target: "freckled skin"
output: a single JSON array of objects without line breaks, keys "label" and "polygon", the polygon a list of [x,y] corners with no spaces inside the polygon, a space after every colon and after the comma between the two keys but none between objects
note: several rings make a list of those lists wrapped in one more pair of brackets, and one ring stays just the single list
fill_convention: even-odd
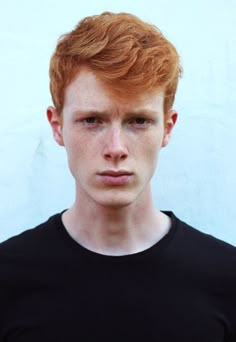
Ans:
[{"label": "freckled skin", "polygon": [[[67,88],[65,92],[65,100],[63,110],[63,125],[61,119],[55,111],[49,115],[55,138],[58,143],[65,146],[67,152],[69,168],[76,181],[76,195],[90,202],[95,202],[102,206],[119,208],[132,204],[138,199],[143,201],[150,191],[150,180],[155,170],[160,149],[168,143],[171,130],[175,121],[174,114],[170,111],[164,119],[163,106],[163,92],[159,91],[143,94],[131,99],[123,98],[116,98],[104,85],[91,70],[83,68]],[[131,174],[126,183],[119,185],[105,184],[100,173],[109,170],[125,170]]]}]

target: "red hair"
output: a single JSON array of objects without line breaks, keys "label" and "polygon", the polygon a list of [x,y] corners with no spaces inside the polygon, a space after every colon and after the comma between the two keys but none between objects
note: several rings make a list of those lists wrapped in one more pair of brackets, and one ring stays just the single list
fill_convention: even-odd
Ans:
[{"label": "red hair", "polygon": [[153,25],[144,22],[137,17],[127,13],[116,13],[105,12],[100,15],[96,15],[85,18],[79,22],[75,29],[60,38],[50,62],[50,89],[54,105],[59,113],[63,111],[64,95],[65,89],[79,70],[82,65],[86,65],[94,71],[99,78],[115,92],[124,95],[126,94],[130,96],[140,93],[160,88],[164,90],[165,95],[164,108],[165,113],[172,107],[178,82],[179,77],[182,71],[179,61],[179,57],[175,48],[163,35],[158,28]]}]

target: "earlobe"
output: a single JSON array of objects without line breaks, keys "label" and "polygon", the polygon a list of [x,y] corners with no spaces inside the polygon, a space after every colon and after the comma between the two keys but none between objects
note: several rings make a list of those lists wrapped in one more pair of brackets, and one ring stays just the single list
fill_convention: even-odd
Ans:
[{"label": "earlobe", "polygon": [[176,111],[172,109],[167,113],[165,120],[165,127],[163,139],[162,143],[162,147],[163,147],[167,146],[170,140],[172,131],[176,123],[178,115],[177,111]]},{"label": "earlobe", "polygon": [[47,117],[52,130],[55,141],[61,146],[64,146],[64,144],[62,132],[61,116],[59,115],[54,107],[50,106],[47,109]]}]

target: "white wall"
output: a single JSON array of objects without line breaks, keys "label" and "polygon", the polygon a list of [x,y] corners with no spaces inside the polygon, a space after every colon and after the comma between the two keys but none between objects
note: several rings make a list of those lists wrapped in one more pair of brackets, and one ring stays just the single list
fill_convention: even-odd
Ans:
[{"label": "white wall", "polygon": [[74,198],[73,181],[67,169],[65,151],[54,143],[46,120],[45,109],[51,102],[48,84],[48,63],[59,35],[72,29],[82,17],[107,10],[117,12],[124,11],[133,13],[158,26],[175,45],[180,53],[185,72],[180,84],[176,100],[175,107],[179,112],[179,119],[170,145],[163,150],[153,182],[155,203],[159,208],[172,210],[181,218],[199,229],[214,235],[236,245],[236,212],[235,208],[236,180],[235,148],[236,144],[236,30],[235,26],[236,4],[235,0],[177,0],[140,0],[112,1],[44,0],[38,1],[26,0],[0,1],[0,95],[1,99],[0,122],[0,134],[1,138],[0,151],[1,162],[0,169],[0,241],[10,237],[47,219],[50,215],[70,206]]}]

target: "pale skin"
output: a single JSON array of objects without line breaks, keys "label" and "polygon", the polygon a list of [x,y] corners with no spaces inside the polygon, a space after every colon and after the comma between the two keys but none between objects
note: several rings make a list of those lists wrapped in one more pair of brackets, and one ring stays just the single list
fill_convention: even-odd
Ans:
[{"label": "pale skin", "polygon": [[160,149],[168,144],[172,131],[177,119],[177,112],[173,109],[164,115],[163,108],[164,95],[161,89],[136,96],[135,98],[117,97],[109,90],[89,68],[83,67],[66,89],[63,110],[60,114],[51,105],[47,110],[47,116],[53,132],[54,138],[58,144],[65,147],[67,153],[69,167],[75,180],[76,195],[74,204],[63,214],[62,219],[66,229],[71,237],[77,242],[86,248],[96,253],[116,256],[137,253],[148,248],[160,240],[169,231],[171,223],[169,217],[164,214],[154,207],[151,194],[150,181],[155,170]]}]

